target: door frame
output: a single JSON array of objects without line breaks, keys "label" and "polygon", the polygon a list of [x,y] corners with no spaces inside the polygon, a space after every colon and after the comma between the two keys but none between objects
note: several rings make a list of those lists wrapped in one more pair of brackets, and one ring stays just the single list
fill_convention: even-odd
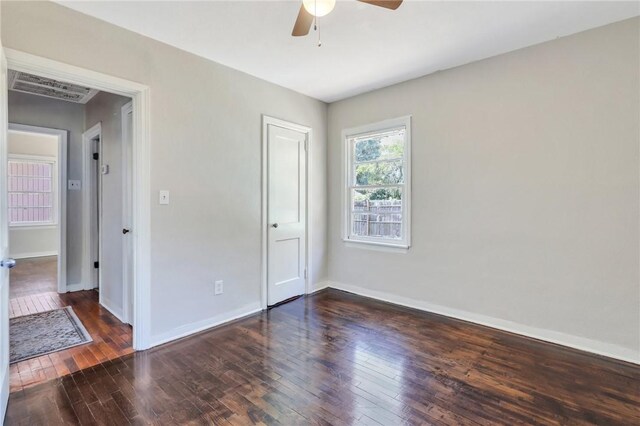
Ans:
[{"label": "door frame", "polygon": [[57,261],[57,289],[58,293],[63,293],[67,292],[67,257],[66,253],[67,221],[67,159],[68,131],[60,129],[14,123],[8,123],[8,131],[35,133],[56,136],[58,139],[56,167],[57,165],[56,199],[57,229],[57,243],[58,248]]},{"label": "door frame", "polygon": [[273,125],[306,134],[305,161],[306,161],[305,180],[306,195],[305,200],[306,209],[305,214],[305,294],[310,294],[311,271],[312,269],[310,252],[311,242],[311,226],[310,222],[311,198],[309,195],[310,183],[310,151],[312,144],[312,128],[308,126],[298,124],[262,114],[262,147],[261,206],[261,306],[263,310],[268,308],[268,282],[267,278],[268,268],[268,190],[268,126]]},{"label": "door frame", "polygon": [[[131,143],[132,139],[130,137],[132,130],[129,125],[128,115],[133,113],[133,103],[129,102],[121,107],[121,130],[122,152],[122,220],[123,229],[131,229],[131,177],[132,173],[131,160]],[[123,269],[122,273],[123,291],[122,321],[131,325],[133,320],[131,302],[131,287],[129,271],[131,267],[131,263],[129,260],[129,253],[131,253],[131,239],[127,233],[122,240],[122,258]]]},{"label": "door frame", "polygon": [[[82,223],[83,235],[82,248],[82,282],[79,289],[90,290],[96,287],[92,276],[93,262],[97,260],[100,265],[102,252],[100,229],[96,230],[91,228],[91,219],[92,215],[101,215],[101,211],[93,204],[93,199],[92,194],[96,186],[101,185],[101,181],[93,182],[97,174],[92,168],[92,163],[93,159],[89,159],[90,155],[93,154],[93,141],[96,137],[100,138],[98,149],[100,160],[102,134],[101,123],[97,123],[82,134]],[[98,247],[98,259],[93,258],[94,253],[92,251],[94,245],[97,241]],[[101,269],[98,267],[98,289],[101,282]],[[99,303],[102,304],[102,295],[99,291]],[[98,189],[98,196],[102,192]]]},{"label": "door frame", "polygon": [[134,301],[133,347],[135,351],[150,348],[150,274],[151,253],[150,232],[150,215],[151,203],[150,170],[150,89],[146,85],[60,62],[5,47],[4,51],[7,61],[8,68],[81,85],[132,98],[133,106],[133,140],[132,205],[133,217],[131,235],[133,241]]}]

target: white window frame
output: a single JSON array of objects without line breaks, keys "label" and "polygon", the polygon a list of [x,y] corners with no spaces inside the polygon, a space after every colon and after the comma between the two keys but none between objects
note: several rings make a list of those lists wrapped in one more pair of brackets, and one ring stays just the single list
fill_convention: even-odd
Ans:
[{"label": "white window frame", "polygon": [[51,164],[52,168],[51,196],[52,198],[52,220],[48,222],[34,222],[12,223],[9,216],[9,224],[10,228],[56,228],[58,225],[58,199],[59,195],[58,180],[58,165],[56,157],[21,154],[8,154],[8,162],[12,161],[30,163],[42,163]]},{"label": "white window frame", "polygon": [[[344,130],[342,131],[343,155],[344,180],[343,184],[342,221],[343,241],[349,245],[354,242],[354,247],[363,247],[367,246],[406,251],[411,247],[411,116],[404,116]],[[358,236],[352,234],[352,203],[353,175],[353,150],[351,146],[350,139],[357,137],[394,130],[403,127],[405,128],[405,143],[403,160],[404,164],[404,174],[405,180],[403,184],[393,186],[403,186],[402,213],[402,223],[403,239],[395,240],[386,238]]]}]

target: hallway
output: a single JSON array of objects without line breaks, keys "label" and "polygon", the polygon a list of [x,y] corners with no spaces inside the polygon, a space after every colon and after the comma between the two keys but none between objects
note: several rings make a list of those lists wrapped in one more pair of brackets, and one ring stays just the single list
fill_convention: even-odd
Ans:
[{"label": "hallway", "polygon": [[74,311],[93,339],[91,343],[73,347],[15,363],[10,366],[10,388],[12,393],[40,383],[66,375],[133,352],[132,345],[132,330],[130,326],[121,322],[99,304],[97,291],[81,291],[59,295],[56,290],[56,256],[45,257],[19,260],[15,268],[11,270],[9,312],[11,318],[72,306]]}]

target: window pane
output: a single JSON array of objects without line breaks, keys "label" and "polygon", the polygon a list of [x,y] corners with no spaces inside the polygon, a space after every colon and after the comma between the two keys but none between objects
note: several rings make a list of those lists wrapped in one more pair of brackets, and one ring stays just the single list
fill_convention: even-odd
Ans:
[{"label": "window pane", "polygon": [[355,185],[381,185],[398,184],[404,182],[404,178],[403,161],[381,161],[383,162],[378,162],[359,164],[355,165]]},{"label": "window pane", "polygon": [[369,189],[365,190],[361,189],[352,190],[352,223],[351,225],[352,235],[374,237],[397,240],[402,238],[402,194],[401,187],[395,187],[393,188]]},{"label": "window pane", "polygon": [[27,224],[52,223],[54,218],[53,201],[53,163],[11,160],[9,164],[9,182],[8,205],[10,224]]},{"label": "window pane", "polygon": [[403,158],[404,152],[404,147],[405,129],[401,128],[388,132],[360,137],[353,139],[354,153],[354,158],[355,162],[362,162],[382,160],[397,159]]}]

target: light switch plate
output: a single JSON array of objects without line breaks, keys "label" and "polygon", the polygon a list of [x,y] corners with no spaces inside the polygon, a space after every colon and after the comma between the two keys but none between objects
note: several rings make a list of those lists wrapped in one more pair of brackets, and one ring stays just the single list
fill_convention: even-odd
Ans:
[{"label": "light switch plate", "polygon": [[159,204],[164,205],[168,205],[169,203],[169,197],[170,195],[168,190],[160,190],[159,193]]},{"label": "light switch plate", "polygon": [[81,188],[81,181],[79,180],[69,180],[68,183],[68,190],[80,190]]}]

